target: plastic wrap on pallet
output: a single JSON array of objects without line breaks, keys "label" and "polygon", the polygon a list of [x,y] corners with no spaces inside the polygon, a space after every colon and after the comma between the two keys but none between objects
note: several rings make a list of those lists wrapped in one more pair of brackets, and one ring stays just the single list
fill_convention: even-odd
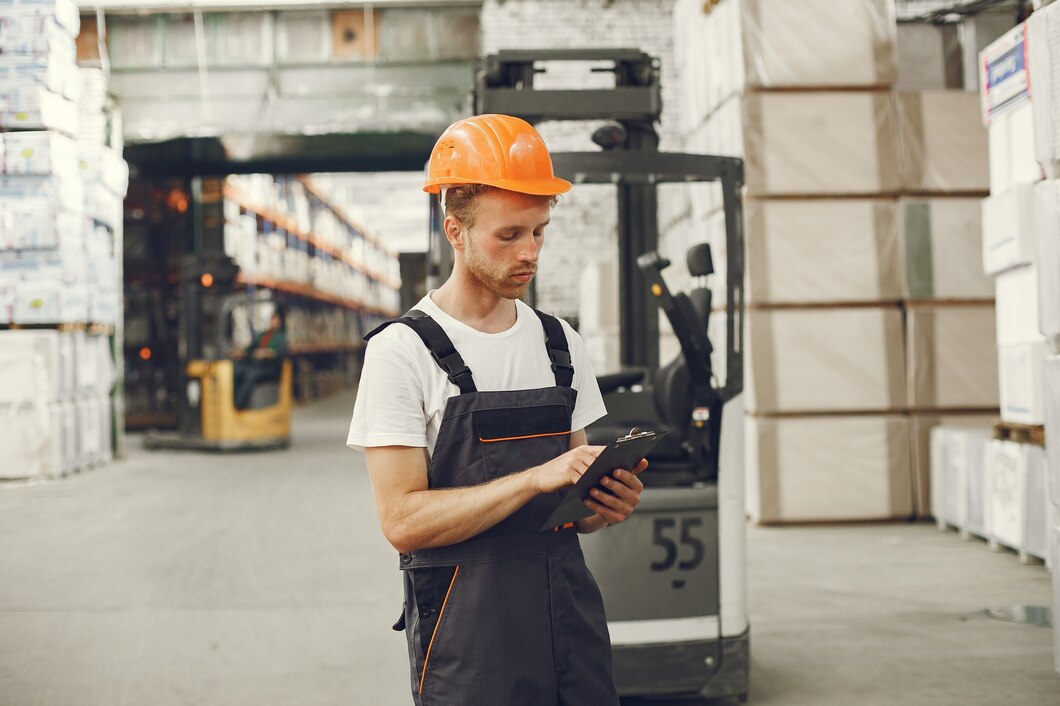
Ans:
[{"label": "plastic wrap on pallet", "polygon": [[918,199],[902,198],[898,203],[904,260],[902,291],[906,299],[974,299],[993,298],[994,284],[983,272],[981,253],[982,228],[980,199],[974,198],[952,198]]},{"label": "plastic wrap on pallet", "polygon": [[27,14],[9,14],[0,10],[0,54],[13,55],[47,56],[53,54],[68,57],[72,62],[76,56],[75,39],[58,21],[55,17]]},{"label": "plastic wrap on pallet", "polygon": [[988,498],[990,505],[990,537],[1010,548],[1020,548],[1024,543],[1026,524],[1027,460],[1023,452],[1023,445],[1014,442],[995,440],[990,443],[987,462],[991,467],[990,477],[991,481]]},{"label": "plastic wrap on pallet", "polygon": [[828,0],[746,0],[740,3],[745,69],[748,85],[756,87],[833,87],[888,86],[895,80],[895,24],[892,0],[857,0],[838,3]]},{"label": "plastic wrap on pallet", "polygon": [[1028,68],[1033,81],[1033,128],[1034,152],[1037,161],[1043,165],[1050,177],[1057,177],[1056,163],[1060,161],[1060,92],[1060,59],[1057,49],[1060,44],[1060,6],[1052,5],[1035,11],[1026,23],[1028,36]]},{"label": "plastic wrap on pallet", "polygon": [[1043,368],[1044,385],[1043,396],[1043,405],[1046,446],[1048,456],[1051,502],[1060,509],[1060,355],[1052,355],[1046,358]]},{"label": "plastic wrap on pallet", "polygon": [[[984,504],[985,461],[991,433],[986,425],[991,418],[942,417],[934,420],[924,418],[913,420],[921,426],[914,435],[923,447],[927,430],[930,436],[931,481],[930,496],[932,514],[936,519],[978,536],[986,536],[986,519]],[[977,422],[984,426],[967,426]],[[939,426],[932,426],[933,421],[938,421]]]},{"label": "plastic wrap on pallet", "polygon": [[1036,240],[1039,229],[1035,221],[1035,186],[1030,184],[1019,184],[1002,193],[989,195],[982,203],[982,222],[983,226],[982,257],[983,271],[989,275],[994,275],[1009,269],[1034,262],[1037,248]]},{"label": "plastic wrap on pallet", "polygon": [[747,302],[756,304],[896,301],[901,298],[900,253],[894,200],[888,199],[750,200],[745,203],[744,220],[747,242]]},{"label": "plastic wrap on pallet", "polygon": [[799,195],[871,195],[896,191],[899,182],[893,111],[889,94],[874,92],[784,92],[751,94],[743,97],[746,183],[748,194],[754,196]]},{"label": "plastic wrap on pallet", "polygon": [[998,407],[998,400],[995,313],[993,305],[970,305],[910,306],[906,316],[906,330],[908,386],[908,405],[914,409],[989,409]]},{"label": "plastic wrap on pallet", "polygon": [[746,382],[748,410],[756,413],[859,412],[899,410],[906,406],[905,375],[901,311],[896,307],[856,307],[759,310],[748,311],[745,319],[746,353],[749,369]]},{"label": "plastic wrap on pallet", "polygon": [[918,193],[986,192],[989,188],[987,133],[981,122],[979,98],[975,93],[959,90],[940,91],[899,92],[895,94],[896,117],[900,155],[898,159],[902,189]]},{"label": "plastic wrap on pallet", "polygon": [[1045,457],[1044,450],[1038,446],[1007,441],[993,440],[988,453],[988,462],[991,466],[990,508],[991,537],[1003,545],[1042,558],[1047,550],[1048,509],[1045,502],[1046,486],[1044,463]]},{"label": "plastic wrap on pallet", "polygon": [[1047,350],[1044,342],[998,346],[998,356],[1000,411],[1002,420],[1022,424],[1035,425],[1044,423],[1044,400],[1043,396],[1044,376],[1044,367]]},{"label": "plastic wrap on pallet", "polygon": [[1049,180],[1036,183],[1034,192],[1035,208],[1034,225],[1037,234],[1035,239],[1037,249],[1035,263],[1037,271],[1038,309],[1039,331],[1048,338],[1060,338],[1060,180]]},{"label": "plastic wrap on pallet", "polygon": [[1038,317],[1037,271],[1034,265],[1026,265],[1003,272],[995,277],[995,299],[997,311],[997,344],[1003,346],[1040,341],[1044,338],[1039,330]]},{"label": "plastic wrap on pallet", "polygon": [[[61,343],[62,333],[55,330],[0,330],[0,347],[8,354],[30,362],[20,364],[20,370],[28,365],[36,373],[27,380],[42,385],[36,392],[45,395],[44,399],[49,402],[56,401],[70,392],[64,385],[64,374],[65,356],[70,354]],[[0,393],[0,401],[7,403],[19,403],[28,397],[29,392],[21,388],[28,381],[20,378],[21,372],[10,373],[6,370],[2,373],[4,381],[3,389]]]},{"label": "plastic wrap on pallet", "polygon": [[752,518],[762,523],[832,520],[860,520],[908,517],[913,513],[908,421],[902,416],[816,416],[809,417],[773,418],[750,417],[746,418],[748,493],[748,511]]}]

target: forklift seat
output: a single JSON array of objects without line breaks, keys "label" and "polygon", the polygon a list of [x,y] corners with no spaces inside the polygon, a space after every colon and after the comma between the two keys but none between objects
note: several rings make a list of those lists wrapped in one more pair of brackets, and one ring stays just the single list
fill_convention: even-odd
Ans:
[{"label": "forklift seat", "polygon": [[[625,434],[634,426],[668,432],[649,455],[649,462],[673,471],[694,473],[695,458],[684,443],[689,436],[695,399],[695,390],[685,351],[681,351],[675,358],[655,372],[647,389],[636,391],[629,389],[636,384],[643,384],[648,375],[645,369],[632,369],[598,377],[602,394],[608,395],[609,414],[599,423],[593,425],[586,431],[590,443],[604,445]],[[685,295],[675,295],[676,315],[682,317],[687,325],[706,331],[709,323],[712,296],[708,287],[696,286]],[[713,266],[709,245],[701,244],[688,249],[687,258],[688,273],[697,278],[712,274]]]}]

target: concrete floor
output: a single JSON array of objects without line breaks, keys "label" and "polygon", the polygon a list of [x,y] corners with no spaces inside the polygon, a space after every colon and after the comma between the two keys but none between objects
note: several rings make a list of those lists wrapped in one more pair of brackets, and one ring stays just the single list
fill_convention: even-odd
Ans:
[{"label": "concrete floor", "polygon": [[[132,436],[126,460],[55,483],[0,486],[0,706],[325,705],[387,706],[410,703],[404,642],[390,627],[401,609],[400,583],[395,556],[379,533],[362,457],[343,447],[353,396],[343,394],[297,411],[292,449],[281,453],[228,456],[144,452]],[[1053,670],[1050,630],[986,618],[985,607],[1018,603],[1049,605],[1049,572],[924,525],[749,529],[749,585],[752,631],[752,703],[818,706],[862,704],[1060,704],[1060,677]]]}]

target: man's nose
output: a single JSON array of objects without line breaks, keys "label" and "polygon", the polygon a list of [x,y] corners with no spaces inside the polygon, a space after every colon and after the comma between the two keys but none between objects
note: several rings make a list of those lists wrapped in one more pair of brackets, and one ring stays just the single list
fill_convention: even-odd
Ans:
[{"label": "man's nose", "polygon": [[527,242],[524,242],[519,254],[521,262],[536,263],[542,245],[534,238],[530,238]]}]

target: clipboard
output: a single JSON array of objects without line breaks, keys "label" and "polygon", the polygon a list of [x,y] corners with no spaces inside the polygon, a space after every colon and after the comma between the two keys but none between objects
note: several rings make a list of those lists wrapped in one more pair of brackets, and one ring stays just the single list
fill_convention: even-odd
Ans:
[{"label": "clipboard", "polygon": [[590,490],[597,485],[602,478],[617,469],[630,469],[635,467],[667,432],[642,431],[634,427],[626,436],[618,439],[607,446],[579,479],[575,485],[570,488],[564,498],[542,526],[541,531],[548,531],[560,526],[592,516],[593,512],[582,503],[589,496]]}]

